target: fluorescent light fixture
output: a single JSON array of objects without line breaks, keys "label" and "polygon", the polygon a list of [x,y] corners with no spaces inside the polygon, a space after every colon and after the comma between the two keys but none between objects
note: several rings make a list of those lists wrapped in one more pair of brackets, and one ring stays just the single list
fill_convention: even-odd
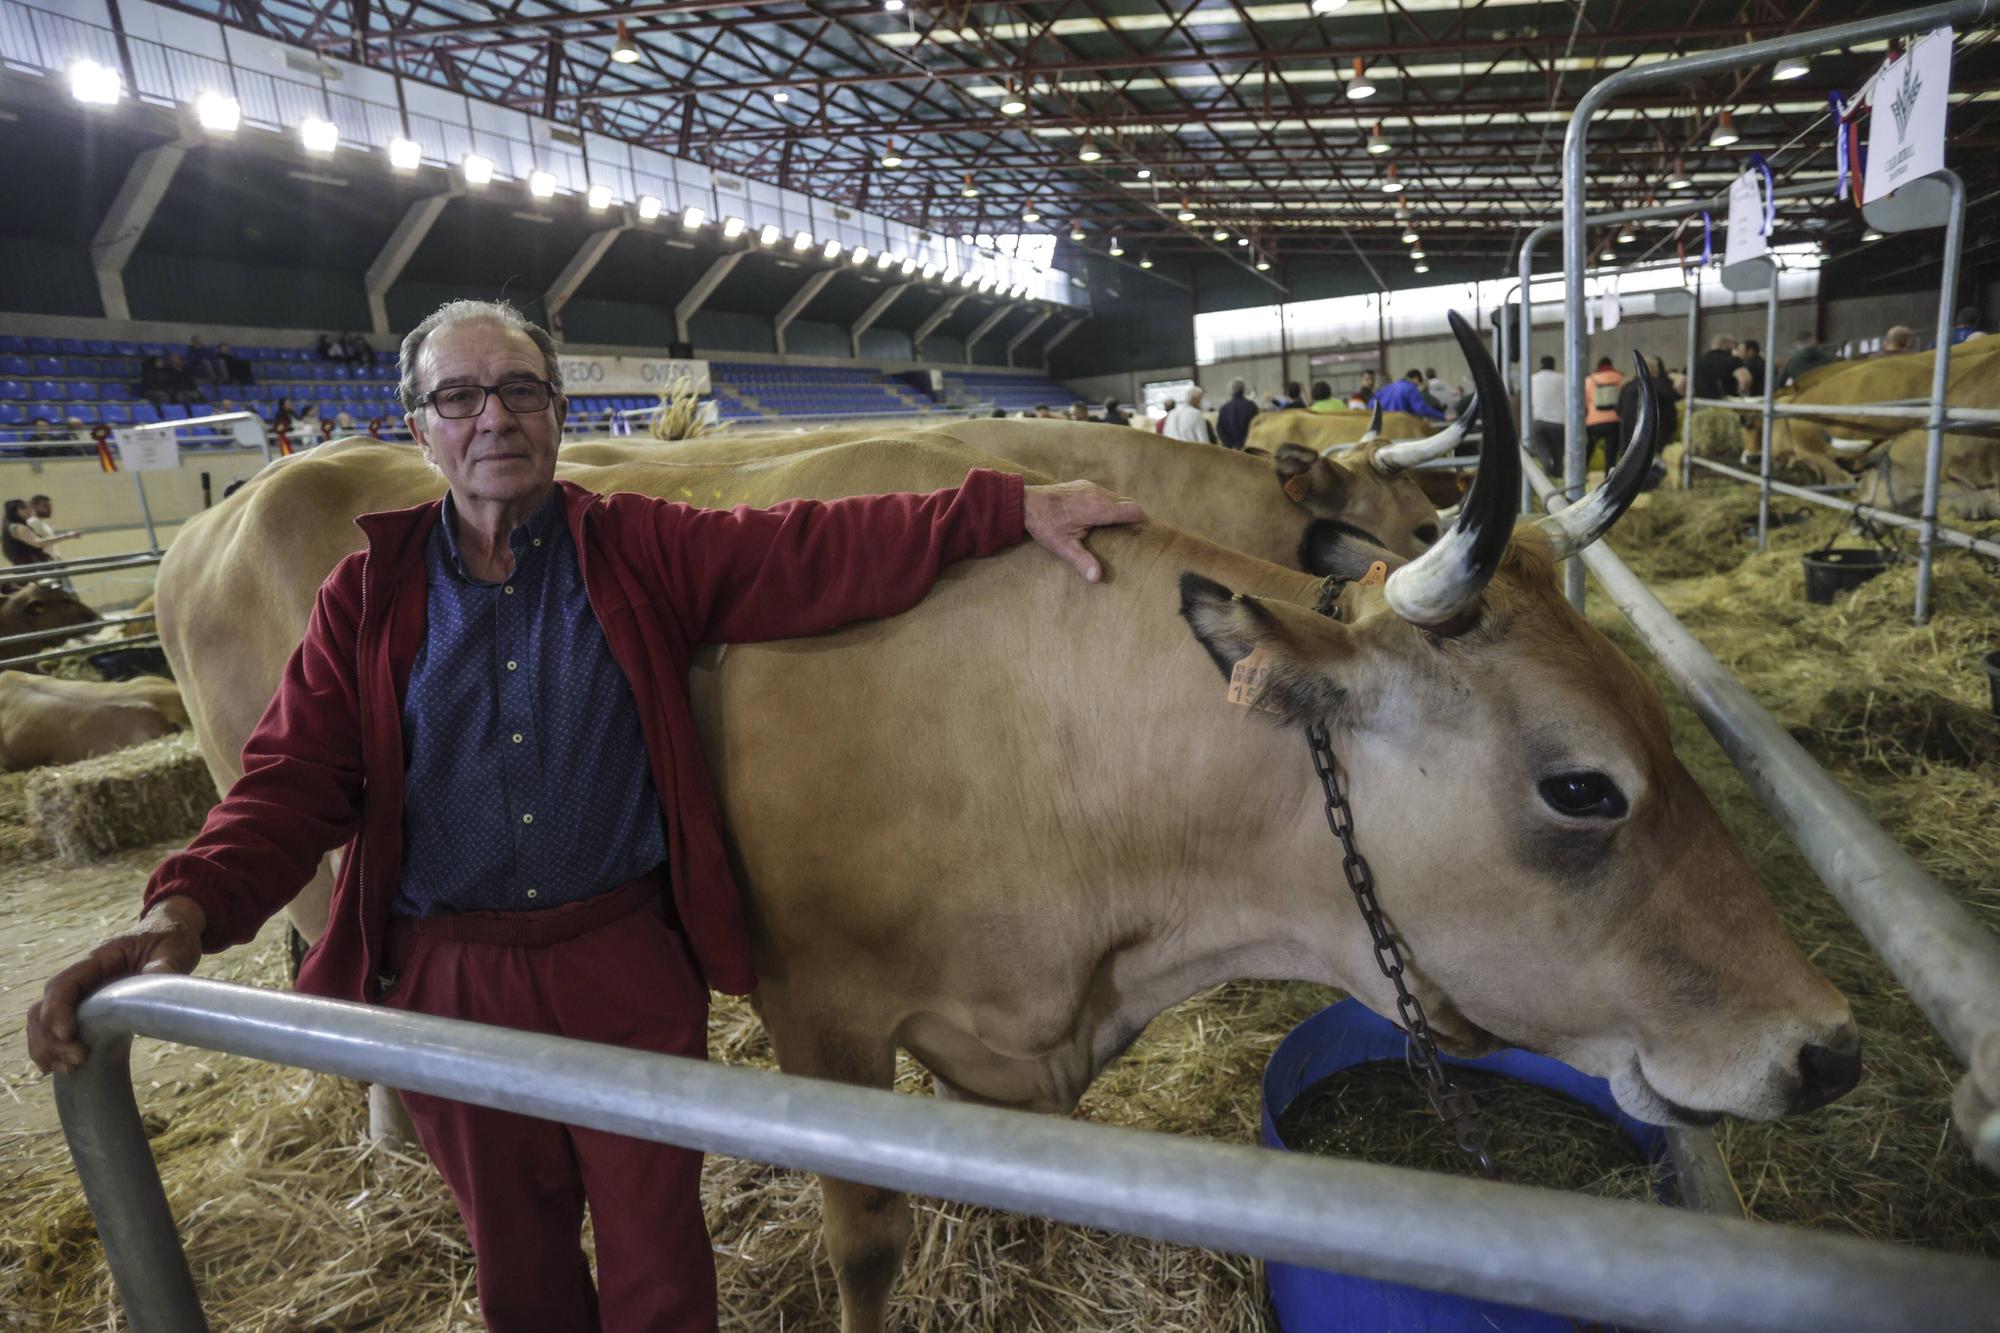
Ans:
[{"label": "fluorescent light fixture", "polygon": [[831,261],[838,260],[843,250],[842,244],[836,240],[828,240],[822,250],[822,258]]},{"label": "fluorescent light fixture", "polygon": [[1430,271],[1428,264],[1420,262],[1414,265],[1413,271],[1418,274],[1424,274]]},{"label": "fluorescent light fixture", "polygon": [[639,61],[640,55],[631,37],[627,23],[621,19],[617,24],[616,40],[610,56],[613,61],[623,64],[630,64]]},{"label": "fluorescent light fixture", "polygon": [[877,254],[876,265],[877,269],[885,271],[898,261],[896,257],[886,250]]},{"label": "fluorescent light fixture", "polygon": [[79,59],[69,66],[68,74],[71,93],[75,100],[86,105],[116,105],[122,97],[122,79],[119,72],[88,59]]},{"label": "fluorescent light fixture", "polygon": [[1371,155],[1385,155],[1393,151],[1393,146],[1383,134],[1379,121],[1373,127],[1366,144],[1366,150]]},{"label": "fluorescent light fixture", "polygon": [[1666,187],[1670,190],[1686,190],[1692,188],[1692,181],[1686,172],[1682,160],[1677,157],[1666,181]]},{"label": "fluorescent light fixture", "polygon": [[1117,237],[1111,237],[1108,253],[1113,257],[1122,257],[1125,251]]},{"label": "fluorescent light fixture", "polygon": [[529,172],[528,183],[531,196],[538,198],[552,198],[557,191],[557,181],[552,173],[537,169]]},{"label": "fluorescent light fixture", "polygon": [[1079,150],[1078,157],[1080,161],[1087,163],[1093,163],[1101,160],[1102,154],[1091,139],[1085,139]]},{"label": "fluorescent light fixture", "polygon": [[809,231],[801,230],[794,235],[792,248],[797,252],[806,252],[814,247],[814,239]]},{"label": "fluorescent light fixture", "polygon": [[1631,244],[1637,242],[1637,234],[1631,226],[1628,224],[1620,228],[1616,236],[1616,244]]},{"label": "fluorescent light fixture", "polygon": [[724,238],[733,240],[743,235],[746,229],[746,224],[740,217],[730,216],[724,220],[722,231]]},{"label": "fluorescent light fixture", "polygon": [[1721,149],[1731,146],[1740,141],[1740,137],[1734,129],[1732,123],[1732,116],[1730,112],[1724,111],[1719,114],[1718,123],[1710,138],[1709,144],[1710,148]]},{"label": "fluorescent light fixture", "polygon": [[612,201],[612,191],[608,185],[594,184],[588,188],[586,195],[586,202],[588,207],[593,210],[602,210],[608,208]]},{"label": "fluorescent light fixture", "polygon": [[1810,64],[1804,57],[1793,56],[1779,60],[1773,68],[1772,77],[1773,81],[1789,81],[1803,77],[1810,73]]},{"label": "fluorescent light fixture", "polygon": [[391,139],[387,147],[387,153],[392,168],[405,171],[414,170],[422,163],[422,147],[416,142],[407,138],[397,137]]},{"label": "fluorescent light fixture", "polygon": [[1138,262],[1138,267],[1142,269],[1151,269],[1154,265],[1154,261],[1147,255],[1142,255]]},{"label": "fluorescent light fixture", "polygon": [[1345,95],[1348,100],[1361,100],[1373,96],[1378,89],[1365,75],[1365,63],[1363,58],[1357,57],[1353,61],[1353,73],[1348,82]]},{"label": "fluorescent light fixture", "polygon": [[849,255],[850,262],[858,266],[865,264],[869,258],[871,253],[870,249],[865,246],[855,246]]},{"label": "fluorescent light fixture", "polygon": [[487,184],[493,177],[495,165],[492,159],[476,152],[469,153],[462,159],[461,170],[467,183],[475,186]]},{"label": "fluorescent light fixture", "polygon": [[636,204],[638,217],[645,221],[650,221],[658,218],[662,211],[662,202],[659,198],[649,195],[641,195]]},{"label": "fluorescent light fixture", "polygon": [[1311,0],[1310,11],[1316,15],[1321,15],[1333,13],[1344,7],[1346,0]]},{"label": "fluorescent light fixture", "polygon": [[241,123],[241,108],[236,98],[206,91],[196,97],[194,104],[197,120],[203,129],[224,133],[234,132]]},{"label": "fluorescent light fixture", "polygon": [[1041,216],[1031,201],[1024,209],[1021,217],[1023,222],[1031,224],[1040,221]]},{"label": "fluorescent light fixture", "polygon": [[1147,180],[1151,178],[1153,174],[1149,168],[1141,167],[1136,172],[1136,179],[1143,180]]},{"label": "fluorescent light fixture", "polygon": [[332,122],[316,117],[308,116],[300,123],[299,134],[302,147],[309,153],[329,154],[335,151],[339,142],[339,129]]},{"label": "fluorescent light fixture", "polygon": [[768,247],[776,244],[782,234],[780,229],[776,225],[767,223],[761,227],[758,233],[758,240],[760,244]]}]

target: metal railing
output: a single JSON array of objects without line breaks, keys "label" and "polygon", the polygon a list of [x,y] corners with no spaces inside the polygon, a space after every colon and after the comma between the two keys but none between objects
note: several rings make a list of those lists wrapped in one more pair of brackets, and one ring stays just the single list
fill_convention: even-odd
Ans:
[{"label": "metal railing", "polygon": [[[1843,499],[1817,488],[1788,484],[1707,458],[1693,458],[1692,464],[1736,480],[1765,485],[1771,493],[1786,495],[1825,507],[1850,513],[1872,524],[1923,532],[1923,522],[1891,511]],[[1934,534],[1936,540],[1991,559],[2000,559],[2000,543],[1939,526]]]},{"label": "metal railing", "polygon": [[113,982],[81,1005],[78,1029],[93,1053],[78,1073],[55,1076],[56,1103],[127,1315],[136,1333],[182,1333],[207,1327],[137,1109],[129,1063],[130,1037],[145,1035],[626,1135],[1081,1225],[1665,1330],[1864,1330],[1990,1326],[2000,1264],[1888,1244],[1529,1187],[1198,1140],[923,1098],[193,978],[154,976]]}]

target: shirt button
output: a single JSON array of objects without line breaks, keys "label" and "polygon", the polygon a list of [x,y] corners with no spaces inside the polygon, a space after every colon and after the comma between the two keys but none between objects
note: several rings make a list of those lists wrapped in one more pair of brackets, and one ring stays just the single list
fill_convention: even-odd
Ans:
[{"label": "shirt button", "polygon": [[535,899],[538,895],[538,891],[534,889],[527,889],[525,896],[529,899]]},{"label": "shirt button", "polygon": [[522,822],[525,824],[533,824],[533,815],[530,813],[524,813],[522,817]]},{"label": "shirt button", "polygon": [[504,585],[503,590],[506,595],[513,595],[515,590],[512,584],[508,585]]},{"label": "shirt button", "polygon": [[534,547],[539,547],[543,545],[543,541],[539,538],[535,538],[531,540]]},{"label": "shirt button", "polygon": [[517,732],[512,734],[511,738],[513,743],[518,744],[523,743],[524,738],[522,733]]},{"label": "shirt button", "polygon": [[517,662],[513,660],[508,660],[505,665],[507,670],[511,672],[517,669]]}]

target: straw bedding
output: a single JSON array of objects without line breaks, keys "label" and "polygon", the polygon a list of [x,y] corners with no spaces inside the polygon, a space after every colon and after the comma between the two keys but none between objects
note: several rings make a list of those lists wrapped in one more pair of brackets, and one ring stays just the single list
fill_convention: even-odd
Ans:
[{"label": "straw bedding", "polygon": [[98,860],[116,851],[193,833],[215,801],[215,785],[191,734],[176,733],[111,753],[36,771],[24,790],[29,820],[40,840],[61,863],[72,865]]},{"label": "straw bedding", "polygon": [[[1774,554],[1758,557],[1736,538],[1755,499],[1735,486],[1650,496],[1614,538],[1690,625],[1926,866],[1989,922],[2000,916],[1991,869],[2000,862],[2000,757],[1973,662],[2000,639],[2000,582],[1962,557],[1942,562],[1934,624],[1908,628],[1910,573],[1893,571],[1830,608],[1805,605],[1797,552],[1824,543],[1838,520],[1817,515],[1774,531]],[[445,1193],[428,1166],[410,1154],[366,1145],[361,1090],[342,1081],[204,1055],[142,1096],[172,1201],[217,1329],[473,1329],[469,1258]],[[1798,1121],[1721,1127],[1721,1143],[1750,1211],[1767,1220],[2000,1256],[2000,1192],[1971,1166],[1948,1122],[1947,1099],[1959,1069],[1670,688],[1664,688],[1679,753],[1714,799],[1808,955],[1849,997],[1868,1040],[1868,1078],[1844,1101]],[[1248,1261],[918,1199],[915,1236],[893,1310],[899,1327],[1011,1333],[1021,1330],[1248,1330],[1268,1327],[1257,1265]],[[1258,983],[1226,986],[1166,1013],[1088,1095],[1081,1114],[1097,1121],[1254,1142],[1259,1070],[1279,1039],[1332,997],[1315,987]],[[798,1174],[716,1158],[704,1182],[729,1330],[825,1328],[837,1298],[818,1234],[817,1187]],[[24,1135],[1,1165],[0,1328],[98,1328],[112,1322],[110,1287],[58,1135]],[[724,999],[714,1009],[711,1046],[717,1060],[768,1066],[770,1048],[745,1004]],[[206,973],[281,985],[284,953],[275,939],[210,960]],[[1372,1116],[1356,1143],[1383,1157],[1435,1146],[1416,1117]],[[0,1029],[0,1110],[47,1094],[21,1073],[18,1036]],[[0,891],[19,892],[5,867],[8,785],[0,778]],[[1601,596],[1595,614],[1643,665],[1648,662]],[[919,1092],[926,1078],[905,1064],[899,1086]],[[163,846],[125,861],[136,877]],[[1513,1117],[1490,1113],[1505,1147]]]}]

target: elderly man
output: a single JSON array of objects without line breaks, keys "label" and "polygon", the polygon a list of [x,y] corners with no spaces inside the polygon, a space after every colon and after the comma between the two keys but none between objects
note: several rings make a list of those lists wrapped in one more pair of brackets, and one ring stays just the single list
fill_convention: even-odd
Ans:
[{"label": "elderly man", "polygon": [[1164,420],[1162,432],[1167,438],[1196,443],[1213,443],[1213,436],[1202,408],[1203,392],[1198,386],[1188,389],[1183,403],[1169,410]]},{"label": "elderly man", "polygon": [[[368,547],[341,563],[322,587],[303,641],[244,753],[244,773],[187,851],[167,858],[150,879],[142,920],[51,980],[29,1017],[29,1053],[43,1070],[81,1065],[74,1006],[97,985],[139,971],[191,971],[202,953],[244,942],[309,879],[326,850],[348,845],[325,933],[302,962],[298,987],[315,994],[673,1054],[705,1056],[708,988],[745,994],[754,984],[745,924],[686,690],[690,658],[701,643],[803,636],[914,606],[949,562],[1036,538],[1094,582],[1101,571],[1080,540],[1092,525],[1141,520],[1138,507],[1086,483],[1024,487],[1019,478],[978,469],[955,490],[713,512],[631,494],[598,496],[554,477],[566,406],[555,340],[507,306],[462,300],[441,308],[403,341],[400,394],[417,445],[449,486],[444,500],[360,519]],[[698,1153],[413,1094],[404,1101],[470,1232],[484,1317],[493,1330],[711,1330],[717,1325],[713,1270],[700,1207]],[[586,1201],[596,1230],[596,1286],[578,1239]]]}]

